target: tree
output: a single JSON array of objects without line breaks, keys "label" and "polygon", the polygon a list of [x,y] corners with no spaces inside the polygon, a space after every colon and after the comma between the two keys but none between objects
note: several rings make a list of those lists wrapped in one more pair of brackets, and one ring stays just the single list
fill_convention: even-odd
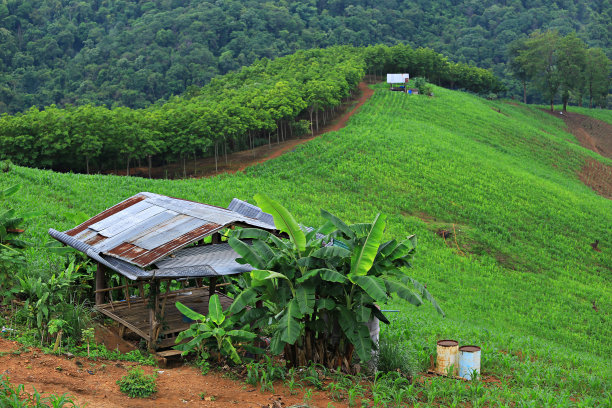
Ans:
[{"label": "tree", "polygon": [[594,102],[601,106],[605,106],[605,100],[609,90],[611,80],[610,79],[610,72],[611,62],[602,49],[598,48],[592,48],[587,51],[585,79],[587,90],[589,97],[589,108],[592,108]]},{"label": "tree", "polygon": [[563,112],[567,112],[567,105],[571,93],[575,93],[578,97],[580,105],[582,104],[582,97],[584,92],[587,49],[586,45],[582,40],[577,37],[575,32],[572,32],[559,41],[558,56],[557,61],[560,78],[561,95],[563,104]]},{"label": "tree", "polygon": [[517,59],[520,64],[524,67],[529,76],[544,95],[550,102],[551,111],[554,111],[554,100],[561,85],[561,75],[559,71],[558,56],[558,50],[560,39],[558,32],[554,31],[547,31],[543,33],[539,31],[535,31],[525,41],[525,49],[520,50]]},{"label": "tree", "polygon": [[527,104],[527,100],[526,83],[530,76],[526,66],[519,57],[521,53],[527,51],[526,38],[516,40],[509,44],[508,49],[508,66],[514,77],[522,83],[523,89],[523,103]]}]

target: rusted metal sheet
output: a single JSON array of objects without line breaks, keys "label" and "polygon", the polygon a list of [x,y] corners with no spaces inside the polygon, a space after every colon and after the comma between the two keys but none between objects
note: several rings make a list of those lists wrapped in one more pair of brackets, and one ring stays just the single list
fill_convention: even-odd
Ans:
[{"label": "rusted metal sheet", "polygon": [[137,203],[121,211],[111,215],[108,217],[96,223],[89,226],[89,229],[101,231],[111,226],[120,224],[124,221],[132,216],[153,206],[152,204],[145,199],[145,200]]},{"label": "rusted metal sheet", "polygon": [[138,195],[131,197],[116,205],[106,210],[83,223],[76,227],[66,232],[67,235],[74,236],[78,234],[86,229],[90,226],[106,218],[131,206],[137,203],[146,199],[146,196],[139,194]]},{"label": "rusted metal sheet", "polygon": [[[204,221],[196,218],[189,217],[173,225],[162,234],[158,233],[154,234],[150,234],[136,241],[132,241],[134,245],[150,250],[157,248],[198,228],[208,223]],[[220,226],[219,224],[215,224],[213,225]]]},{"label": "rusted metal sheet", "polygon": [[214,223],[208,223],[210,224],[205,224],[185,234],[154,249],[153,249],[137,258],[132,259],[131,262],[143,267],[151,265],[161,258],[169,254],[175,250],[185,246],[223,227],[224,226]]},{"label": "rusted metal sheet", "polygon": [[106,253],[109,255],[118,256],[120,256],[125,252],[135,247],[135,246],[129,243],[122,243]]},{"label": "rusted metal sheet", "polygon": [[98,234],[97,234],[93,236],[93,237],[86,240],[84,242],[92,246],[101,241],[106,239],[106,237],[102,235]]},{"label": "rusted metal sheet", "polygon": [[231,251],[205,253],[189,258],[189,264],[144,269],[174,253],[178,256],[185,247],[223,228],[233,225],[263,228],[269,230],[275,230],[273,218],[251,204],[238,200],[234,200],[232,210],[219,207],[147,192],[142,192],[108,209],[76,227],[64,233],[50,229],[50,234],[55,238],[85,253],[91,258],[132,279],[148,279],[155,276],[157,270],[165,276],[211,276],[221,274],[240,273],[249,268],[235,263],[236,254]]},{"label": "rusted metal sheet", "polygon": [[178,214],[172,211],[165,211],[163,212],[143,221],[129,229],[118,234],[104,241],[94,247],[100,252],[105,252],[124,242],[130,242],[150,233],[157,231],[164,226],[167,221],[177,216]]},{"label": "rusted metal sheet", "polygon": [[161,207],[155,206],[151,206],[144,210],[122,219],[121,221],[106,228],[100,231],[98,233],[107,237],[111,237],[119,233],[132,228],[137,225],[165,211],[165,209]]}]

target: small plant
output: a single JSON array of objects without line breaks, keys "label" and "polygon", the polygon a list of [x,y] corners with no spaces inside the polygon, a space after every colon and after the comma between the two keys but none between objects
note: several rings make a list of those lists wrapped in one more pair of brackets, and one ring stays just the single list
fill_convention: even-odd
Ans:
[{"label": "small plant", "polygon": [[87,346],[87,355],[89,359],[90,357],[90,344],[93,343],[94,339],[94,329],[95,328],[91,327],[82,331],[81,340],[84,344],[85,342]]},{"label": "small plant", "polygon": [[291,368],[288,372],[284,383],[287,388],[288,388],[291,395],[293,395],[297,394],[297,389],[296,391],[296,387],[303,388],[303,386],[299,380],[297,380],[297,373],[295,368]]},{"label": "small plant", "polygon": [[132,398],[147,398],[157,391],[156,380],[156,375],[148,375],[144,374],[144,370],[139,366],[135,366],[129,370],[128,374],[122,377],[117,383],[119,385],[120,391]]},{"label": "small plant", "polygon": [[20,384],[16,386],[12,385],[7,377],[0,375],[0,407],[25,408],[56,408],[69,407],[76,408],[77,406],[68,394],[64,394],[57,396],[53,394],[43,397],[36,389],[31,393],[26,392],[24,385]]},{"label": "small plant", "polygon": [[264,356],[265,361],[261,362],[252,362],[247,365],[247,376],[245,382],[254,386],[255,386],[259,383],[261,387],[261,392],[270,391],[274,392],[273,382],[276,380],[285,380],[286,376],[284,368],[281,366],[275,365],[269,356]]},{"label": "small plant", "polygon": [[305,391],[303,398],[304,403],[307,405],[309,405],[312,400],[313,396],[312,394],[313,390],[311,388],[307,388]]},{"label": "small plant", "polygon": [[212,295],[209,300],[209,315],[205,316],[192,310],[179,302],[175,302],[177,309],[189,319],[196,321],[190,328],[182,332],[177,336],[176,343],[191,338],[187,343],[177,344],[174,348],[182,351],[183,355],[196,350],[199,359],[206,361],[212,356],[216,357],[217,362],[221,361],[222,356],[229,358],[236,364],[241,363],[241,359],[235,347],[238,343],[251,341],[257,336],[246,329],[246,325],[240,329],[234,329],[239,319],[239,315],[226,316],[222,309],[218,295]]}]

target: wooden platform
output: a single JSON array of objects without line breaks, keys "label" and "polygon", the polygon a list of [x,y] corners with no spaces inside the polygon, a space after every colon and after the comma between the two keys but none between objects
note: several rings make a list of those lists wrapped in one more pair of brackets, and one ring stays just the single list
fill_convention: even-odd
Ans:
[{"label": "wooden platform", "polygon": [[[187,291],[169,292],[164,300],[165,294],[160,296],[160,301],[164,302],[160,310],[163,310],[162,323],[158,338],[159,342],[154,347],[160,349],[174,346],[176,337],[181,332],[188,328],[192,322],[182,315],[175,306],[175,302],[178,301],[195,311],[204,315],[208,314],[209,290],[206,286]],[[152,310],[148,308],[148,299],[130,299],[129,305],[126,300],[96,305],[95,309],[121,324],[144,339],[150,344],[152,340],[150,335],[151,325],[150,315]],[[230,306],[233,300],[224,294],[218,293],[224,311]]]}]

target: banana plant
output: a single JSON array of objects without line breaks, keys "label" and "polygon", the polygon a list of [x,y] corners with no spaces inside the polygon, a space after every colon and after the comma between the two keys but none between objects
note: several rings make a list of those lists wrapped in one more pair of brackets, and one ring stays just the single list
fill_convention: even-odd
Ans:
[{"label": "banana plant", "polygon": [[[178,310],[185,316],[195,322],[186,330],[182,332],[177,336],[175,349],[182,351],[183,356],[194,350],[202,361],[207,361],[213,354],[219,362],[222,356],[226,356],[238,365],[242,361],[236,349],[237,344],[243,342],[249,342],[255,339],[256,335],[244,328],[235,330],[237,323],[237,316],[227,317],[222,308],[217,294],[209,298],[208,316],[203,315],[178,302],[174,303]],[[182,343],[186,339],[190,340]]]},{"label": "banana plant", "polygon": [[244,313],[243,320],[254,327],[275,326],[271,342],[271,352],[278,354],[284,351],[288,360],[296,366],[310,361],[326,365],[331,368],[349,364],[354,350],[362,361],[368,361],[374,347],[366,323],[376,317],[384,322],[388,321],[376,305],[385,303],[393,293],[417,307],[428,299],[442,315],[442,310],[425,287],[406,274],[404,268],[409,266],[416,247],[416,237],[411,236],[401,241],[393,240],[382,243],[386,220],[385,216],[377,215],[372,223],[348,225],[327,211],[320,212],[326,222],[315,230],[302,227],[283,206],[263,194],[258,194],[254,198],[262,210],[273,215],[280,237],[266,231],[248,228],[235,230],[228,243],[240,256],[238,262],[249,264],[255,268],[249,275],[243,275],[237,282],[242,289],[229,309],[236,314],[251,305],[259,304],[264,307],[251,308]]}]

